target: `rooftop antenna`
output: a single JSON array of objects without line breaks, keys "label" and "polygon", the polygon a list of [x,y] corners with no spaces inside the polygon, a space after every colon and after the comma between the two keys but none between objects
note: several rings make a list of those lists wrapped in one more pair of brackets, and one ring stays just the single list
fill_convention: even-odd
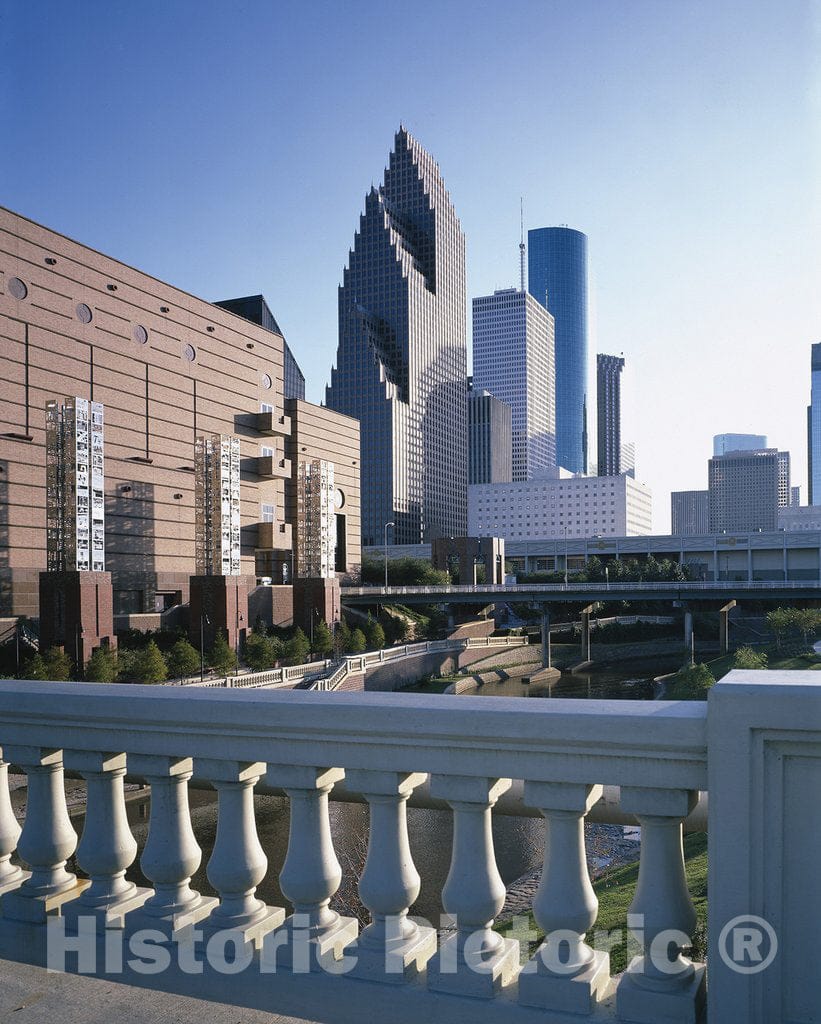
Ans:
[{"label": "rooftop antenna", "polygon": [[525,248],[523,222],[523,198],[520,196],[520,242],[519,246],[520,268],[520,291],[525,292]]}]

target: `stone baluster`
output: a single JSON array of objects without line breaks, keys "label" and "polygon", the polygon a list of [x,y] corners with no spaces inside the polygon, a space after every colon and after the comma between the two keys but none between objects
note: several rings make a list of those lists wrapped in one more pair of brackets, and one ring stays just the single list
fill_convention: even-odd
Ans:
[{"label": "stone baluster", "polygon": [[125,873],[136,858],[137,846],[128,824],[125,805],[123,781],[126,771],[126,755],[97,752],[65,751],[65,766],[80,773],[86,782],[87,802],[83,832],[77,852],[79,864],[90,877],[92,883],[79,899],[68,906],[64,912],[65,918],[75,924],[79,917],[88,916],[96,918],[98,932],[104,933],[106,928],[122,928],[125,914],[141,906],[152,893],[150,889],[140,888],[125,878]]},{"label": "stone baluster", "polygon": [[436,950],[436,934],[433,928],[419,925],[408,918],[408,910],[419,895],[421,881],[413,862],[409,846],[406,811],[407,800],[414,789],[425,781],[426,774],[349,769],[346,773],[346,786],[365,795],[370,809],[370,826],[367,858],[359,884],[360,898],[371,913],[371,921],[362,932],[358,941],[345,950],[357,959],[351,975],[381,982],[401,983],[411,979],[419,973]]},{"label": "stone baluster", "polygon": [[194,925],[210,914],[218,902],[215,898],[204,897],[190,888],[190,879],[200,866],[201,852],[194,835],[190,819],[187,784],[193,773],[192,760],[156,755],[133,755],[128,758],[130,770],[145,777],[151,789],[148,838],[140,862],[143,873],[154,885],[154,894],[142,906],[128,915],[126,925],[131,929],[154,929],[163,932],[169,940],[174,933]]},{"label": "stone baluster", "polygon": [[344,949],[358,937],[358,923],[354,918],[344,917],[329,908],[330,901],[340,885],[342,872],[334,851],[328,813],[328,794],[345,773],[342,769],[269,764],[265,779],[268,786],[285,789],[290,801],[290,824],[288,850],[280,876],[280,889],[293,906],[293,914],[286,919],[282,928],[267,937],[265,946],[275,949],[276,963],[297,970],[319,970],[332,961],[341,959]]},{"label": "stone baluster", "polygon": [[26,816],[18,846],[19,856],[31,867],[31,873],[21,886],[3,896],[2,911],[4,918],[42,923],[48,913],[59,913],[63,904],[78,897],[90,883],[78,880],[74,874],[66,870],[66,861],[76,850],[77,836],[71,824],[65,801],[62,750],[36,747],[9,747],[5,752],[9,760],[19,765],[27,775],[27,803]]},{"label": "stone baluster", "polygon": [[254,809],[254,787],[267,768],[264,764],[197,759],[195,765],[197,776],[209,780],[218,793],[218,818],[216,840],[206,869],[209,882],[219,894],[220,902],[202,925],[206,939],[218,931],[230,930],[241,934],[243,941],[258,947],[264,935],[283,924],[286,915],[282,908],[268,906],[255,896],[256,888],[266,875],[268,861],[258,837]]},{"label": "stone baluster", "polygon": [[438,954],[428,963],[428,986],[434,990],[491,999],[511,978],[519,966],[519,946],[515,940],[504,939],[492,929],[493,920],[504,905],[505,887],[497,869],[493,844],[491,809],[500,795],[510,788],[512,780],[433,775],[430,790],[432,796],[445,799],[452,807],[454,833],[450,869],[442,894],[443,906],[456,925],[457,932],[443,942]]},{"label": "stone baluster", "polygon": [[596,922],[598,903],[589,879],[584,838],[584,817],[602,795],[602,787],[581,784],[526,782],[524,788],[525,803],[540,809],[546,820],[544,863],[540,883],[533,904],[534,916],[547,938],[519,974],[519,1002],[524,1005],[579,1014],[590,1014],[610,990],[609,954],[595,951],[584,941],[585,934]]},{"label": "stone baluster", "polygon": [[689,790],[621,787],[621,808],[635,816],[641,827],[641,851],[638,884],[627,918],[628,925],[643,949],[643,955],[632,959],[617,988],[617,1010],[620,1017],[638,1024],[654,1024],[661,1019],[675,1024],[697,1020],[705,996],[705,967],[682,956],[681,950],[689,945],[696,926],[696,914],[687,888],[683,851],[682,823],[695,806],[699,794]]},{"label": "stone baluster", "polygon": [[3,751],[0,747],[0,895],[19,887],[28,876],[19,866],[11,863],[11,856],[15,851],[22,831],[13,812],[8,785],[8,764],[2,759]]}]

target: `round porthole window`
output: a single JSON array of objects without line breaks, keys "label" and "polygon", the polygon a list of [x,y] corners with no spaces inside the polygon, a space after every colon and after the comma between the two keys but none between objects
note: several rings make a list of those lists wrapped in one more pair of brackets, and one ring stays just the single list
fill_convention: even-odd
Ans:
[{"label": "round porthole window", "polygon": [[148,340],[148,330],[142,325],[137,324],[133,330],[133,337],[136,342],[141,345],[145,345]]},{"label": "round porthole window", "polygon": [[189,362],[193,362],[196,358],[196,352],[194,348],[191,344],[186,344],[182,350],[182,354],[183,358]]},{"label": "round porthole window", "polygon": [[15,299],[22,300],[26,298],[28,291],[27,287],[23,281],[16,277],[12,277],[8,282],[8,291]]},{"label": "round porthole window", "polygon": [[262,386],[266,391],[272,388],[272,380],[271,376],[267,374],[263,374],[261,382]]},{"label": "round porthole window", "polygon": [[92,318],[92,312],[89,306],[85,303],[81,303],[76,306],[76,313],[77,317],[82,323],[87,324],[91,322]]},{"label": "round porthole window", "polygon": [[340,509],[344,507],[345,501],[345,495],[341,489],[337,488],[334,493],[334,505],[336,509]]}]

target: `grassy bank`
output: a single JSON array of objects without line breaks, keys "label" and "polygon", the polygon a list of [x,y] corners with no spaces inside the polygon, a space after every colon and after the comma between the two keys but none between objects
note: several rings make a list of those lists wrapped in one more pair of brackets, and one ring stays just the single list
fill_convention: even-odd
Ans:
[{"label": "grassy bank", "polygon": [[[631,936],[628,943],[627,912],[635,894],[639,866],[637,862],[604,873],[593,885],[599,904],[598,917],[594,929],[586,938],[595,949],[610,949],[611,973],[616,974],[623,972],[631,958],[639,953],[635,940]],[[703,960],[706,954],[707,879],[707,834],[695,833],[684,837],[685,866],[688,888],[695,906],[698,920],[692,955],[694,959]],[[539,935],[529,951],[531,955],[537,944],[543,941],[544,934],[530,913],[530,928]],[[503,934],[515,933],[515,922],[509,922],[497,929]],[[603,931],[608,933],[606,941],[599,941]]]}]

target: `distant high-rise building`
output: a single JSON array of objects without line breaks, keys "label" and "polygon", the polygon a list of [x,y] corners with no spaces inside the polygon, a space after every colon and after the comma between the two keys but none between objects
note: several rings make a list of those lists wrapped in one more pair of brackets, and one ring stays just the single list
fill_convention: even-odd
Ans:
[{"label": "distant high-rise building", "polygon": [[467,521],[467,374],[464,235],[435,161],[404,128],[399,128],[382,185],[369,191],[339,292],[339,342],[336,363],[326,395],[327,407],[361,420],[362,539],[365,544],[382,543],[386,524],[394,523],[390,536],[396,544],[419,543],[440,536],[465,536]]},{"label": "distant high-rise building", "polygon": [[790,486],[790,497],[789,508],[794,509],[800,507],[800,486]]},{"label": "distant high-rise building", "polygon": [[671,535],[706,535],[709,531],[709,492],[705,490],[692,490],[671,493]]},{"label": "distant high-rise building", "polygon": [[549,312],[527,292],[511,288],[473,299],[473,383],[477,390],[486,390],[510,407],[512,414],[513,480],[529,480],[556,465],[554,333],[553,319]]},{"label": "distant high-rise building", "polygon": [[270,331],[283,337],[283,358],[284,398],[289,399],[305,400],[305,378],[274,317],[262,294],[215,302],[215,305],[244,318]]},{"label": "distant high-rise building", "polygon": [[636,474],[636,447],[635,442],[629,441],[622,441],[621,446],[621,473],[629,475],[635,478]]},{"label": "distant high-rise building", "polygon": [[512,473],[512,414],[510,406],[501,401],[486,390],[477,390],[471,385],[469,377],[468,406],[469,436],[469,457],[468,480],[469,484],[510,482],[513,478]]},{"label": "distant high-rise building", "polygon": [[713,436],[713,456],[721,456],[734,451],[752,451],[767,449],[767,437],[763,435],[734,433],[723,433]]},{"label": "distant high-rise building", "polygon": [[821,502],[821,342],[811,345],[811,397],[807,412],[808,485],[807,502],[810,506]]},{"label": "distant high-rise building", "polygon": [[621,438],[621,375],[625,362],[624,357],[607,355],[599,353],[597,357],[597,414],[598,424],[597,473],[601,476],[614,476],[622,473],[621,462],[622,447]]},{"label": "distant high-rise building", "polygon": [[788,506],[790,490],[790,453],[769,449],[751,451],[732,451],[725,455],[712,457],[708,462],[709,516],[709,528],[711,533],[734,531],[774,530],[778,528],[778,510]]},{"label": "distant high-rise building", "polygon": [[565,227],[550,227],[530,230],[528,234],[528,291],[554,316],[555,326],[556,457],[558,465],[575,473],[586,473],[588,469],[587,383],[588,379],[588,316],[587,237],[582,232]]}]

